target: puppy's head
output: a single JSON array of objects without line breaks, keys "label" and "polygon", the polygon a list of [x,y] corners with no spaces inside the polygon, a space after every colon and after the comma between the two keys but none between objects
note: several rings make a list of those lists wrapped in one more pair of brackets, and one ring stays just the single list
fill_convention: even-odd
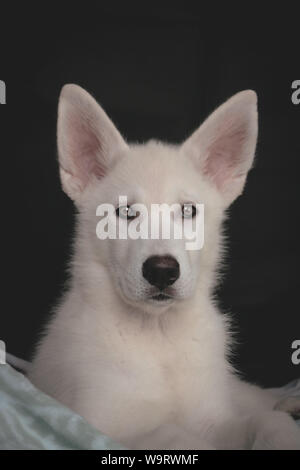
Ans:
[{"label": "puppy's head", "polygon": [[[137,145],[128,145],[99,105],[86,91],[75,85],[66,85],[61,92],[58,115],[58,145],[60,172],[63,189],[75,203],[79,211],[78,236],[79,262],[83,270],[94,274],[94,283],[101,279],[101,273],[106,270],[118,295],[128,304],[139,304],[145,311],[158,312],[166,310],[175,302],[181,302],[192,297],[198,289],[209,289],[214,268],[218,259],[221,240],[220,226],[226,209],[243,190],[247,174],[253,162],[257,136],[257,121],[256,94],[250,90],[239,93],[231,98],[215,111],[183,144],[174,146],[155,141]],[[187,217],[191,219],[189,228],[195,236],[200,229],[204,235],[203,249],[187,249],[187,240],[190,234],[185,231],[180,239],[174,235],[174,230]],[[163,220],[169,219],[170,237],[163,237],[160,228],[154,237],[150,227],[153,205],[172,209],[161,212]],[[115,229],[107,236],[99,237],[98,229],[105,231],[104,226],[110,222]],[[104,214],[98,207],[108,207],[107,218],[103,224]],[[199,207],[204,208],[204,214],[198,224]],[[143,236],[132,236],[133,231],[136,235],[143,232]],[[148,226],[147,237],[143,231]]]}]

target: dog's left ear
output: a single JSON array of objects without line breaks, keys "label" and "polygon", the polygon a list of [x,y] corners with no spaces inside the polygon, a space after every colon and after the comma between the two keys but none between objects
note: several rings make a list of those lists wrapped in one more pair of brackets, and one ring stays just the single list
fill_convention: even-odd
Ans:
[{"label": "dog's left ear", "polygon": [[257,111],[257,97],[255,91],[248,90],[236,94],[216,110],[209,117],[182,145],[182,151],[186,154],[191,156],[204,176],[211,181],[223,196],[225,205],[229,205],[242,192],[248,172],[252,165],[256,146],[258,126]]}]

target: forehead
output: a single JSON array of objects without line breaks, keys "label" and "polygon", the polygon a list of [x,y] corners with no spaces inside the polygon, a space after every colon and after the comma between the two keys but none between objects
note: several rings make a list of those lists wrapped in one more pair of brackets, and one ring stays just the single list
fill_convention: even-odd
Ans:
[{"label": "forehead", "polygon": [[191,160],[180,152],[178,147],[174,146],[165,145],[158,142],[151,141],[145,145],[137,145],[131,146],[129,150],[118,163],[106,180],[105,185],[106,194],[117,195],[125,195],[136,200],[134,202],[168,203],[192,200],[198,200],[204,197],[208,189],[207,184],[203,179]]}]

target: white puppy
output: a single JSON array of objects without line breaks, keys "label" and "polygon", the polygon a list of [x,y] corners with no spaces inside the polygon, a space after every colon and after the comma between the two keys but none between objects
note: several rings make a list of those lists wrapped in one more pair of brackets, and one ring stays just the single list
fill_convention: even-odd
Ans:
[{"label": "white puppy", "polygon": [[[69,287],[58,307],[38,348],[30,377],[37,386],[86,418],[90,423],[115,440],[132,449],[300,449],[300,432],[293,420],[285,413],[274,409],[277,400],[266,391],[240,381],[233,372],[227,358],[231,344],[227,323],[211,298],[222,253],[222,225],[228,206],[242,191],[254,157],[257,135],[257,117],[256,94],[249,90],[237,94],[219,108],[181,145],[176,146],[154,141],[139,145],[128,145],[101,108],[89,94],[76,85],[66,85],[61,92],[58,116],[58,144],[60,171],[63,188],[75,203],[78,210],[77,226]],[[205,205],[204,246],[201,250],[187,251],[184,239],[113,239],[99,240],[96,235],[96,209],[99,204],[110,203],[116,207],[115,218],[119,216],[118,199],[120,195],[127,195],[129,205],[140,202],[149,209],[152,203]],[[182,213],[173,216],[182,218]],[[123,218],[121,224],[129,222]]]}]

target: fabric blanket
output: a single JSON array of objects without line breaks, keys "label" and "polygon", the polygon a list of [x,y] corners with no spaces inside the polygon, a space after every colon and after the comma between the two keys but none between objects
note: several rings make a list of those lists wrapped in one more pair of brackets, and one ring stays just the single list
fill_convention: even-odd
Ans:
[{"label": "fabric blanket", "polygon": [[55,449],[60,450],[75,449],[110,450],[125,449],[92,427],[81,417],[77,415],[69,409],[35,388],[26,377],[7,364],[0,364],[0,450],[29,449]]}]

